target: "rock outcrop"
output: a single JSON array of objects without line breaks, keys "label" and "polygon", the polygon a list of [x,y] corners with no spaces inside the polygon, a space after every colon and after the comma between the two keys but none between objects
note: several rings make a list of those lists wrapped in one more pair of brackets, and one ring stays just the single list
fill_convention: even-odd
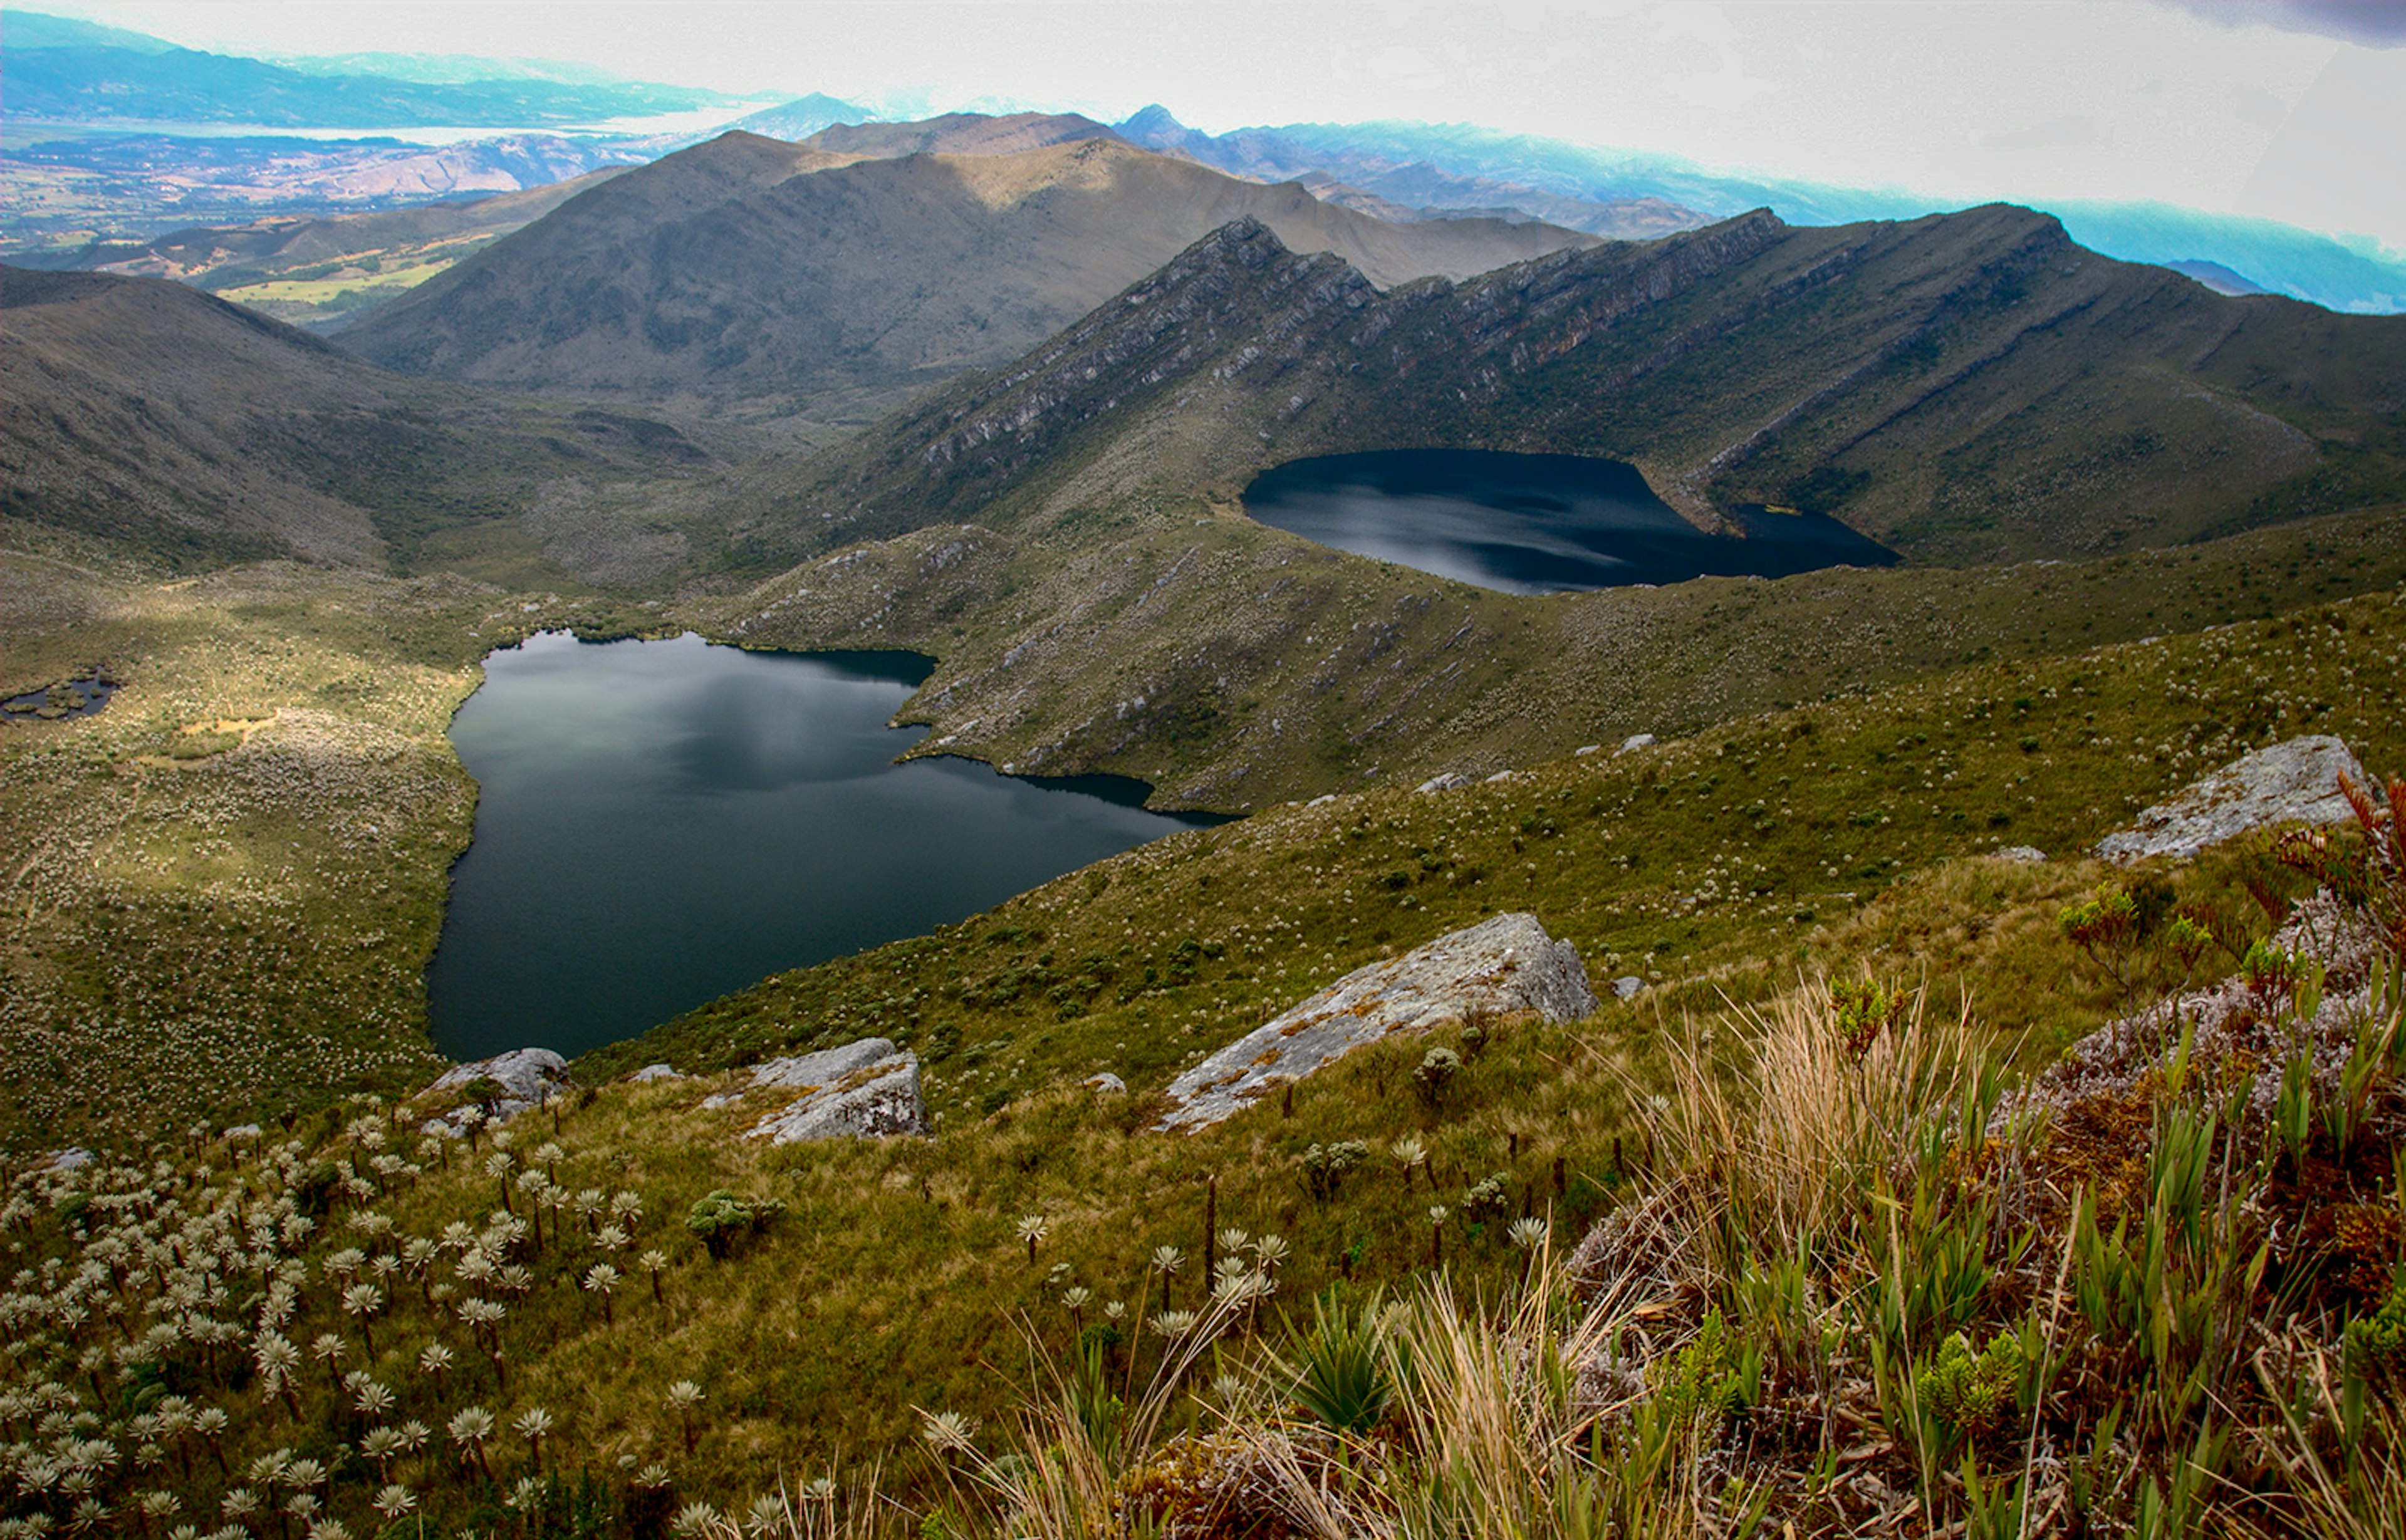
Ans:
[{"label": "rock outcrop", "polygon": [[1155,1126],[1164,1130],[1197,1128],[1223,1121],[1258,1099],[1361,1047],[1393,1035],[1424,1033],[1445,1023],[1459,1023],[1470,1012],[1537,1011],[1550,1021],[1573,1020],[1594,1012],[1598,1004],[1576,948],[1550,937],[1534,915],[1509,912],[1436,940],[1409,953],[1357,969],[1180,1075],[1167,1090],[1172,1108]]},{"label": "rock outcrop", "polygon": [[751,1086],[736,1096],[712,1097],[704,1105],[762,1102],[779,1095],[790,1094],[782,1106],[745,1131],[746,1137],[766,1138],[778,1145],[822,1138],[927,1134],[928,1126],[917,1057],[883,1038],[872,1038],[818,1053],[768,1061],[753,1067]]},{"label": "rock outcrop", "polygon": [[2141,813],[2133,827],[2106,836],[2096,848],[2102,859],[2125,864],[2159,855],[2184,858],[2254,829],[2281,823],[2329,824],[2347,820],[2353,812],[2338,787],[2342,772],[2358,786],[2368,784],[2364,771],[2342,740],[2328,735],[2300,737],[2248,755]]},{"label": "rock outcrop", "polygon": [[549,1049],[521,1049],[484,1060],[457,1065],[422,1092],[417,1099],[439,1098],[462,1093],[480,1079],[499,1086],[501,1094],[480,1102],[464,1103],[421,1123],[421,1132],[457,1137],[465,1135],[469,1107],[481,1107],[489,1122],[503,1122],[531,1108],[540,1106],[573,1084],[562,1056]]}]

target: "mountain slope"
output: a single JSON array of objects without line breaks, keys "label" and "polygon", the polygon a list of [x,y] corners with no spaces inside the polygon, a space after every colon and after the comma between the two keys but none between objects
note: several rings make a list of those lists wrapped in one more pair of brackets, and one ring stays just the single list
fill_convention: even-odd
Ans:
[{"label": "mountain slope", "polygon": [[1119,141],[1121,136],[1111,128],[1079,114],[1024,113],[996,116],[962,112],[910,122],[833,122],[812,134],[805,142],[813,148],[866,158],[885,159],[918,154],[1007,154],[1097,139]]},{"label": "mountain slope", "polygon": [[[1455,286],[1428,281],[1383,294],[1333,257],[1291,254],[1260,224],[1232,223],[1011,367],[944,389],[813,462],[755,473],[734,543],[755,563],[821,553],[728,605],[702,629],[755,646],[909,646],[941,657],[908,715],[933,728],[924,748],[1048,773],[1108,770],[1151,781],[1169,805],[1238,807],[1385,778],[1503,770],[1538,754],[1722,719],[1997,650],[2047,652],[2250,616],[2293,558],[2344,544],[2343,592],[2388,583],[2400,499],[2401,320],[2340,317],[2279,298],[2222,299],[2182,276],[2079,252],[2045,216],[2002,206],[1908,223],[1795,231],[1762,214],[1660,242],[1560,254]],[[1314,454],[1417,445],[1575,453],[1630,459],[1708,528],[1732,504],[1802,502],[1915,556],[1913,567],[1515,600],[1317,545],[1244,517],[1239,494],[1260,468]],[[1932,563],[2090,557],[2076,578],[2019,567],[1965,575]],[[2271,527],[2200,547],[2178,543],[2256,521]]]},{"label": "mountain slope", "polygon": [[409,568],[450,531],[507,519],[550,481],[691,468],[702,453],[660,423],[478,394],[388,374],[306,333],[179,284],[155,279],[0,268],[0,507],[7,521],[104,541],[181,567],[277,555],[344,565]]},{"label": "mountain slope", "polygon": [[1010,369],[928,399],[810,473],[779,517],[827,541],[961,516],[1000,524],[1147,492],[1234,497],[1261,468],[1307,455],[1387,447],[1448,446],[1586,454],[1635,460],[1664,499],[1707,530],[1733,505],[1779,502],[1828,513],[1914,558],[1953,563],[2110,552],[2406,494],[2406,318],[2342,317],[2280,298],[2227,299],[2171,273],[2083,251],[2046,216],[2002,205],[1906,222],[1796,229],[1761,212],[1657,243],[1560,253],[1454,286],[1424,283],[1384,294],[1336,259],[1293,254],[1259,224],[1231,225]]},{"label": "mountain slope", "polygon": [[[1231,219],[1256,217],[1298,248],[1336,251],[1381,284],[1430,274],[1464,276],[1592,239],[1538,224],[1468,219],[1394,226],[1320,203],[1295,185],[1264,187],[1099,137],[1012,153],[861,158],[870,151],[824,148],[858,141],[883,150],[895,132],[919,135],[925,124],[831,130],[803,147],[729,134],[596,188],[348,330],[344,343],[389,368],[476,381],[661,398],[799,400],[916,387],[1012,358]],[[978,133],[1062,132],[1058,119],[1035,126],[984,119]]]}]

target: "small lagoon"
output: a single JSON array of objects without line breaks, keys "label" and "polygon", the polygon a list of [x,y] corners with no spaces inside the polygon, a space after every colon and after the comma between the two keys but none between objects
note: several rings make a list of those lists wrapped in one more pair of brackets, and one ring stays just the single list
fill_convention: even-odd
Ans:
[{"label": "small lagoon", "polygon": [[486,658],[486,683],[456,713],[449,736],[481,789],[473,844],[455,868],[444,930],[428,975],[432,1032],[441,1050],[463,1061],[529,1045],[573,1054],[628,1037],[777,970],[814,964],[959,920],[1068,871],[1203,820],[1146,812],[1141,784],[1107,777],[1033,783],[953,757],[893,763],[922,732],[885,726],[928,671],[929,660],[909,654],[783,655],[711,645],[697,638],[591,644],[547,633]]},{"label": "small lagoon", "polygon": [[1743,507],[1733,515],[1745,538],[1703,534],[1660,502],[1633,465],[1597,458],[1415,448],[1299,459],[1264,473],[1244,492],[1245,510],[1258,521],[1331,546],[1503,592],[1531,594],[1677,583],[1706,575],[1778,577],[1834,565],[1886,566],[1898,556],[1827,516]]}]

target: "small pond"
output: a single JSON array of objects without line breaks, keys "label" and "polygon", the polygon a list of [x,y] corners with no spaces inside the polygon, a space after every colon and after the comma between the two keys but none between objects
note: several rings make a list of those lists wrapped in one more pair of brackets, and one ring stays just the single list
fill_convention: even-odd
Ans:
[{"label": "small pond", "polygon": [[457,713],[449,736],[481,789],[473,844],[455,868],[444,930],[429,972],[431,1025],[437,1046],[463,1061],[526,1045],[573,1054],[629,1036],[778,970],[819,962],[958,920],[1069,870],[1199,821],[1144,812],[1141,784],[1107,777],[1033,783],[953,757],[892,763],[920,734],[885,725],[927,672],[928,660],[907,654],[779,655],[706,644],[698,638],[589,644],[545,634],[488,657],[486,684]]},{"label": "small pond", "polygon": [[1702,534],[1658,499],[1633,465],[1597,458],[1415,448],[1313,458],[1281,465],[1258,476],[1243,494],[1247,513],[1259,521],[1324,544],[1496,590],[1524,594],[1677,583],[1705,575],[1778,577],[1833,565],[1883,566],[1898,560],[1895,554],[1826,516],[1747,507],[1733,516],[1746,538]]},{"label": "small pond", "polygon": [[28,692],[0,699],[0,711],[7,720],[55,720],[69,717],[99,714],[120,684],[112,672],[104,669]]}]

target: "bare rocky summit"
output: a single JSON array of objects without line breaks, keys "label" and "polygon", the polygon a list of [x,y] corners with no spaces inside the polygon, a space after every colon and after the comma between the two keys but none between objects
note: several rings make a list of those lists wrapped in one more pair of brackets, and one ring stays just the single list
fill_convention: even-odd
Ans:
[{"label": "bare rocky summit", "polygon": [[1167,1088],[1172,1108],[1155,1126],[1161,1130],[1193,1129],[1224,1121],[1258,1099],[1362,1047],[1396,1033],[1422,1035],[1442,1024],[1459,1024],[1473,1012],[1536,1011],[1549,1021],[1573,1020],[1593,1013],[1598,1004],[1578,953],[1569,943],[1552,939],[1533,914],[1506,913],[1445,936],[1403,955],[1359,968],[1185,1071]]},{"label": "bare rocky summit", "polygon": [[2184,858],[2254,829],[2282,823],[2332,824],[2348,820],[2353,812],[2338,787],[2342,774],[2357,786],[2369,784],[2363,769],[2341,739],[2327,734],[2299,738],[2250,754],[2141,813],[2134,827],[2107,835],[2096,848],[2102,859],[2126,864],[2158,855]]}]

